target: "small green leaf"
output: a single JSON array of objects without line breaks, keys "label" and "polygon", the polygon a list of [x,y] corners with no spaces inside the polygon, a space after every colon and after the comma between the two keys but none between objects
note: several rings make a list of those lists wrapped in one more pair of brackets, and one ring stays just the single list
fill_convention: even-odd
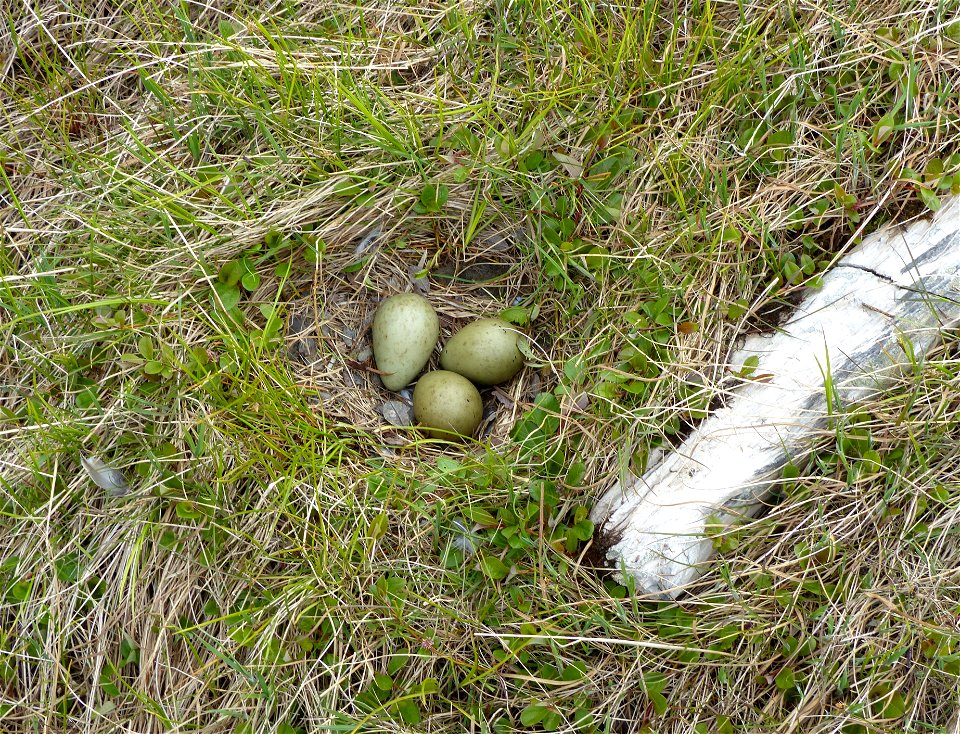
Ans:
[{"label": "small green leaf", "polygon": [[476,507],[466,507],[461,510],[462,515],[476,524],[487,527],[492,527],[498,524],[493,514],[485,509]]},{"label": "small green leaf", "polygon": [[540,723],[550,711],[550,707],[543,704],[536,703],[526,706],[521,712],[520,717],[520,721],[523,726],[530,727]]},{"label": "small green leaf", "polygon": [[29,580],[17,582],[8,588],[7,597],[18,602],[23,602],[28,598],[32,589],[33,582]]},{"label": "small green leaf", "polygon": [[775,683],[777,688],[784,691],[793,689],[795,687],[796,683],[795,675],[793,670],[789,668],[785,668],[779,672],[775,679]]},{"label": "small green leaf", "polygon": [[504,564],[500,559],[494,556],[485,556],[480,562],[481,569],[485,575],[494,580],[502,580],[509,574],[509,567]]},{"label": "small green leaf", "polygon": [[517,341],[517,347],[523,356],[525,360],[537,364],[539,359],[538,355],[534,353],[527,339],[520,337]]},{"label": "small green leaf", "polygon": [[225,283],[229,285],[235,285],[239,282],[245,271],[241,262],[237,260],[226,262],[221,268],[218,274],[218,279],[221,283]]},{"label": "small green leaf", "polygon": [[419,199],[421,205],[426,212],[439,212],[447,202],[449,194],[449,187],[444,184],[437,185],[433,184],[426,184],[422,190]]},{"label": "small green leaf", "polygon": [[755,371],[759,364],[759,355],[751,355],[744,360],[739,375],[745,378],[750,376]]},{"label": "small green leaf", "polygon": [[920,185],[917,190],[920,198],[927,208],[935,212],[941,208],[941,201],[933,191]]},{"label": "small green leaf", "polygon": [[120,695],[121,691],[115,681],[117,676],[115,667],[108,660],[104,665],[100,675],[99,681],[100,687],[104,694],[111,697]]},{"label": "small green leaf", "polygon": [[148,375],[158,375],[162,373],[164,369],[164,365],[161,362],[154,360],[145,363],[144,368],[144,372]]},{"label": "small green leaf", "polygon": [[308,264],[316,264],[322,260],[325,254],[326,248],[326,243],[321,240],[317,240],[312,237],[305,237],[305,243],[304,258]]},{"label": "small green leaf", "polygon": [[569,528],[568,533],[569,535],[579,541],[584,542],[592,538],[595,529],[592,521],[588,520],[582,520]]},{"label": "small green leaf", "polygon": [[882,467],[882,459],[878,451],[872,449],[863,453],[862,458],[866,470],[873,472],[880,471]]},{"label": "small green leaf", "polygon": [[794,136],[792,132],[788,130],[774,132],[768,137],[766,141],[770,156],[773,160],[781,161],[785,159],[788,148],[793,146],[795,142]]},{"label": "small green leaf", "polygon": [[561,675],[561,681],[570,682],[581,680],[586,677],[587,671],[586,664],[581,661],[575,661],[565,667]]},{"label": "small green leaf", "polygon": [[516,306],[505,309],[500,312],[500,318],[510,323],[520,326],[525,326],[529,324],[531,319],[531,309],[522,307]]},{"label": "small green leaf", "polygon": [[369,260],[370,259],[365,257],[354,263],[349,264],[343,268],[343,273],[352,273],[357,272],[363,269],[366,265]]},{"label": "small green leaf", "polygon": [[76,398],[76,403],[79,408],[84,409],[96,406],[98,401],[97,392],[92,388],[86,388],[77,393]]},{"label": "small green leaf", "polygon": [[120,650],[121,657],[120,664],[121,667],[126,665],[139,663],[140,655],[140,649],[133,641],[126,637],[121,641]]},{"label": "small green leaf", "polygon": [[385,512],[381,512],[370,521],[369,532],[371,539],[376,540],[384,536],[389,528],[389,515]]},{"label": "small green leaf", "polygon": [[521,169],[527,171],[536,171],[543,161],[545,157],[542,151],[538,150],[535,150],[522,159],[521,164]]},{"label": "small green leaf", "polygon": [[209,363],[209,357],[205,349],[199,346],[193,348],[191,351],[192,358],[195,365],[202,368]]},{"label": "small green leaf", "polygon": [[201,157],[201,149],[199,137],[195,132],[188,135],[187,140],[187,144],[194,161],[199,161]]},{"label": "small green leaf", "polygon": [[178,518],[186,520],[197,520],[205,517],[205,512],[194,503],[189,501],[184,501],[176,503],[175,512]]},{"label": "small green leaf", "polygon": [[745,298],[742,298],[727,306],[727,317],[731,320],[739,320],[746,312],[749,304]]},{"label": "small green leaf", "polygon": [[565,170],[568,175],[572,178],[578,178],[582,176],[583,172],[583,163],[579,158],[569,155],[553,151],[552,156]]},{"label": "small green leaf", "polygon": [[152,360],[155,354],[153,341],[149,336],[143,335],[138,341],[138,351],[146,360]]},{"label": "small green leaf", "polygon": [[530,495],[534,502],[546,508],[555,508],[559,501],[559,495],[556,486],[553,482],[540,481],[530,483],[529,488]]},{"label": "small green leaf", "polygon": [[802,275],[802,271],[798,265],[792,260],[784,261],[782,268],[783,275],[787,283],[794,284],[798,282]]},{"label": "small green leaf", "polygon": [[255,272],[246,272],[241,278],[241,284],[247,291],[252,292],[258,288],[260,284],[260,276]]},{"label": "small green leaf", "polygon": [[237,285],[220,282],[214,283],[214,289],[224,309],[228,311],[233,309],[239,303],[240,297],[240,290]]},{"label": "small green leaf", "polygon": [[659,694],[665,689],[668,682],[667,676],[663,673],[655,672],[644,675],[641,680],[641,685],[645,693],[650,694]]},{"label": "small green leaf", "polygon": [[[270,250],[274,250],[278,248],[283,241],[283,234],[279,231],[275,229],[270,229],[264,236],[263,244]],[[249,251],[257,251],[261,249],[259,243],[249,248]]]},{"label": "small green leaf", "polygon": [[609,260],[609,249],[597,246],[593,246],[583,256],[583,261],[586,268],[591,271],[597,271],[602,269]]},{"label": "small green leaf", "polygon": [[544,716],[541,722],[541,726],[547,731],[555,731],[560,728],[563,722],[563,718],[559,711],[551,707]]},{"label": "small green leaf", "polygon": [[883,709],[882,718],[887,719],[895,719],[900,718],[906,713],[907,707],[907,702],[903,694],[898,691],[894,691],[886,702]]},{"label": "small green leaf", "polygon": [[886,114],[878,120],[873,129],[872,142],[874,147],[881,145],[888,140],[896,129],[895,115],[891,112]]},{"label": "small green leaf", "polygon": [[79,577],[80,568],[78,554],[71,553],[55,561],[56,574],[59,580],[68,583],[75,582]]},{"label": "small green leaf", "polygon": [[930,490],[931,499],[937,502],[946,503],[950,498],[950,491],[946,486],[939,484]]},{"label": "small green leaf", "polygon": [[387,666],[388,674],[392,676],[401,670],[407,663],[410,657],[408,653],[399,653],[391,656]]},{"label": "small green leaf", "polygon": [[795,479],[799,477],[800,473],[799,467],[798,467],[792,463],[788,463],[783,467],[782,474],[782,479],[787,480]]},{"label": "small green leaf", "polygon": [[580,486],[586,474],[587,468],[585,463],[581,461],[577,461],[570,464],[564,483],[568,487],[575,488]]},{"label": "small green leaf", "polygon": [[721,230],[720,237],[721,241],[730,243],[736,246],[742,243],[743,236],[738,228],[731,226],[726,226]]},{"label": "small green leaf", "polygon": [[929,160],[924,169],[924,178],[928,181],[933,181],[939,179],[942,175],[944,171],[944,163],[942,159],[938,158],[934,158]]},{"label": "small green leaf", "polygon": [[661,715],[665,713],[669,705],[668,700],[660,693],[652,693],[648,695],[656,713],[656,714]]},{"label": "small green leaf", "polygon": [[418,705],[414,700],[407,699],[399,701],[395,704],[397,712],[403,723],[409,726],[418,725],[421,721],[421,713]]}]

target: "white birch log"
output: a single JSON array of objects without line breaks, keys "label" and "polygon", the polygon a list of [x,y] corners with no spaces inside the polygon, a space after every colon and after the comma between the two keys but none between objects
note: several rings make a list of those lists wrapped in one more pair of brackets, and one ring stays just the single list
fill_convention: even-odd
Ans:
[{"label": "white birch log", "polygon": [[788,321],[774,334],[750,337],[731,361],[734,372],[751,353],[760,357],[754,375],[764,376],[735,386],[726,406],[707,417],[674,452],[639,478],[615,484],[600,499],[591,513],[611,566],[620,578],[632,576],[638,591],[671,598],[703,573],[713,545],[704,532],[711,516],[725,523],[757,512],[789,461],[797,462],[814,448],[817,432],[825,426],[828,415],[828,384],[833,412],[870,398],[888,386],[912,359],[921,360],[937,340],[941,328],[960,320],[960,197],[947,202],[931,220],[919,221],[906,228],[891,226],[872,234],[824,276],[821,289],[811,290]]}]

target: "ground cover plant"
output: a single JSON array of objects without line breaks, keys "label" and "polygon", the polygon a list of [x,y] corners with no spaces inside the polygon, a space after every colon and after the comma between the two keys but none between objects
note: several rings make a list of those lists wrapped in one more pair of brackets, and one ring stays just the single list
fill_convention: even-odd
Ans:
[{"label": "ground cover plant", "polygon": [[[960,698],[960,547],[957,540],[959,354],[952,338],[872,405],[839,407],[814,462],[788,469],[779,504],[761,518],[717,536],[718,566],[676,603],[643,601],[600,569],[587,512],[598,492],[621,470],[639,471],[709,409],[734,337],[765,327],[847,247],[882,224],[923,215],[960,190],[960,24],[956,2],[572,2],[152,2],[37,0],[4,8],[0,42],[0,508],[0,721],[5,731],[270,732],[946,732]],[[476,315],[501,315],[529,332],[528,366],[512,383],[484,392],[487,415],[478,441],[452,446],[388,422],[364,339],[379,298],[408,289],[428,293],[446,336]],[[123,472],[123,482],[91,481],[91,457]]]}]

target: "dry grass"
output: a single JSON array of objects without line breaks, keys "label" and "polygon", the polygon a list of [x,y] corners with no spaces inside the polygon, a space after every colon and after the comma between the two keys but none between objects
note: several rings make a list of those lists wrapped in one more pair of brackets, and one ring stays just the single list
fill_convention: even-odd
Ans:
[{"label": "dry grass", "polygon": [[[717,384],[730,343],[765,309],[794,295],[791,262],[820,271],[867,230],[917,215],[920,190],[945,195],[957,168],[960,23],[954,2],[875,2],[834,8],[789,2],[608,5],[542,0],[526,3],[273,3],[261,9],[225,2],[168,4],[37,0],[5,11],[0,40],[0,365],[0,479],[3,532],[0,542],[0,725],[11,731],[334,731],[885,732],[945,732],[958,703],[960,586],[957,420],[959,365],[952,339],[894,390],[836,427],[804,477],[791,483],[771,513],[718,540],[719,565],[677,604],[642,602],[595,571],[573,529],[609,478],[671,442],[698,410],[698,386]],[[383,295],[427,284],[447,335],[474,314],[526,314],[536,359],[515,382],[487,394],[484,440],[456,448],[386,425],[376,410],[387,396],[363,361],[364,325]],[[97,455],[122,469],[133,487],[125,497],[107,496],[80,470],[80,456]],[[486,286],[445,277],[489,260],[507,266]],[[238,287],[229,274],[236,267],[257,275]]]}]

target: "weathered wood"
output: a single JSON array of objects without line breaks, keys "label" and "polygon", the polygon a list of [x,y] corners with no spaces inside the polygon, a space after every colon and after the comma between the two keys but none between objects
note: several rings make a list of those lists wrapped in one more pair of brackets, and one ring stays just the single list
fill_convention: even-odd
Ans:
[{"label": "weathered wood", "polygon": [[869,237],[824,276],[822,288],[811,290],[785,325],[773,334],[748,338],[740,351],[731,359],[731,369],[737,373],[748,355],[758,355],[757,379],[742,379],[727,404],[704,420],[678,448],[642,477],[612,486],[597,503],[591,515],[606,546],[606,557],[617,573],[633,576],[638,591],[674,598],[705,570],[703,564],[712,554],[712,542],[704,536],[709,517],[725,522],[755,514],[789,461],[797,462],[814,447],[816,434],[828,421],[828,388],[832,412],[876,395],[892,382],[913,359],[920,360],[937,341],[941,328],[960,321],[960,198],[947,202],[931,220],[917,222],[905,228],[887,227]]}]

